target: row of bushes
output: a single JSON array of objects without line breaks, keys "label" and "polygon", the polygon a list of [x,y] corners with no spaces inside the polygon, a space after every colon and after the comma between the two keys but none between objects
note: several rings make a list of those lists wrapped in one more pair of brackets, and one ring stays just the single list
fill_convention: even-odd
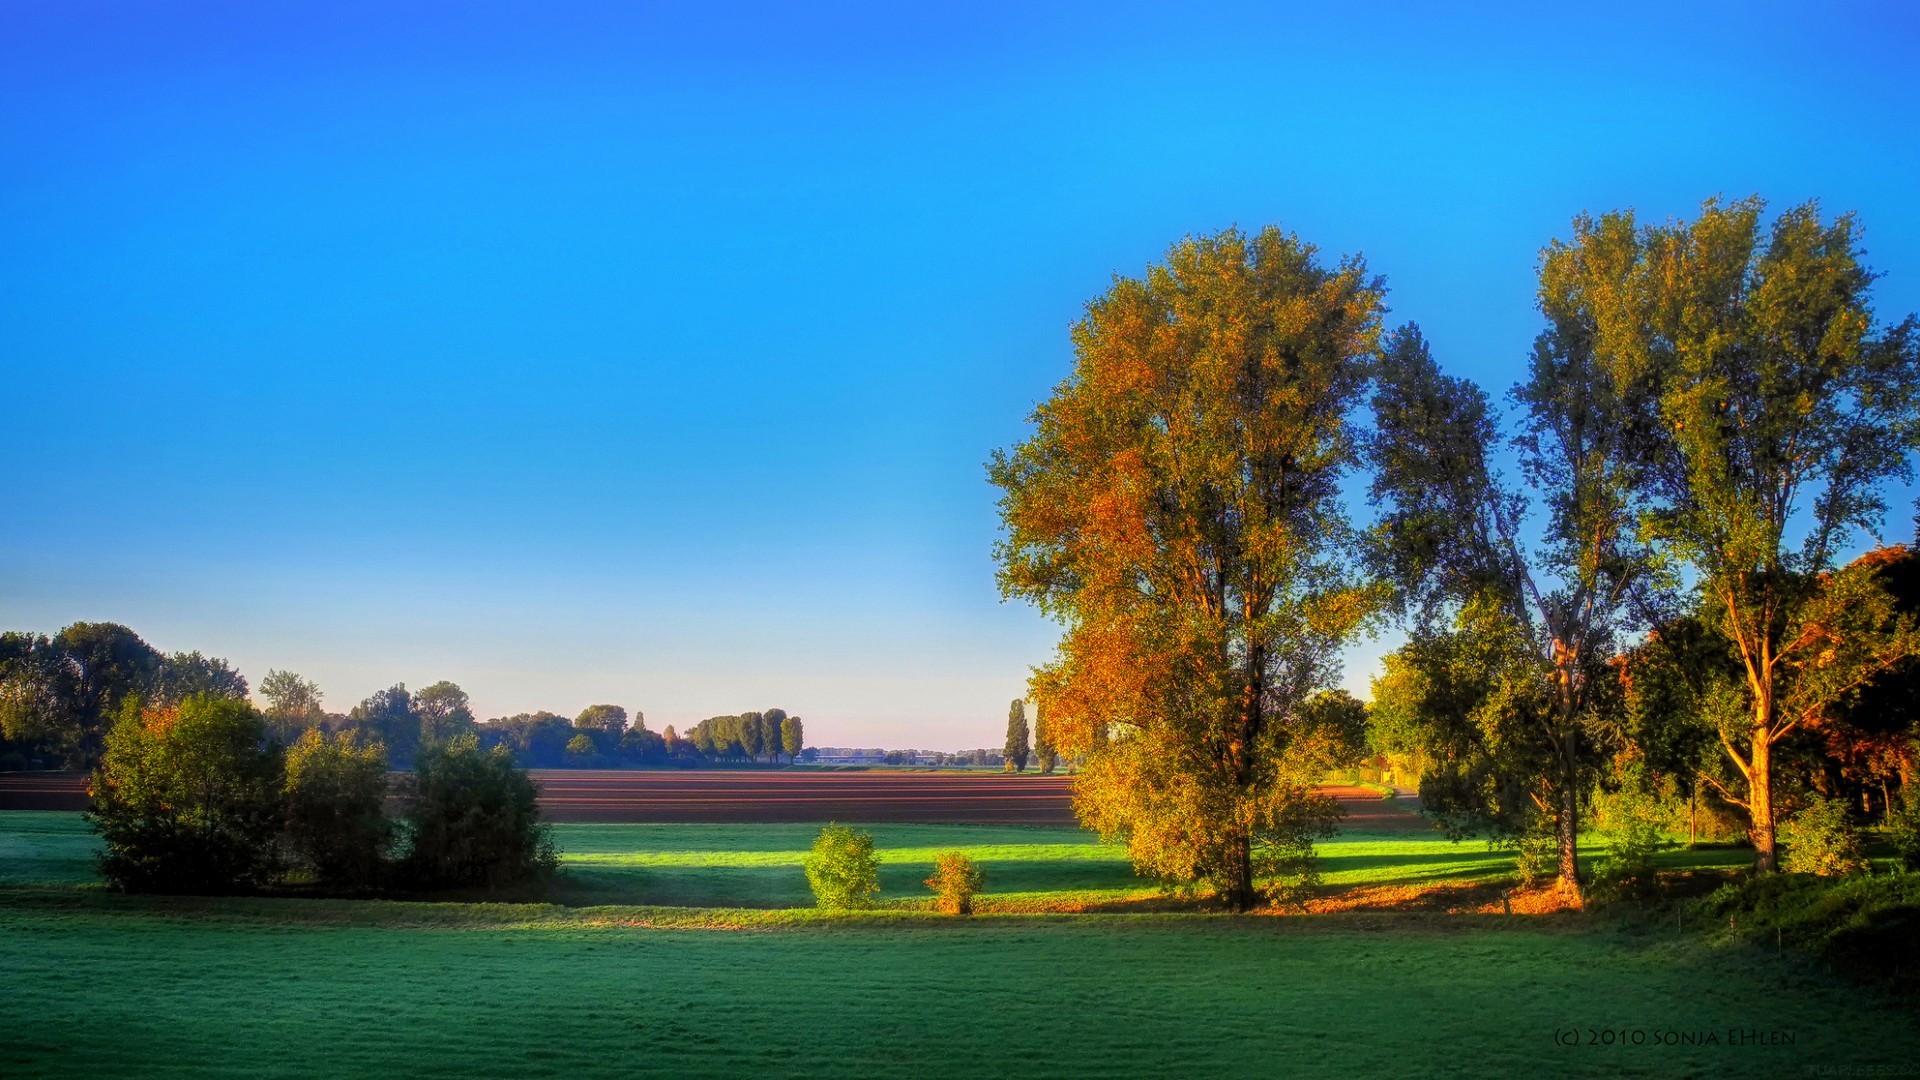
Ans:
[{"label": "row of bushes", "polygon": [[127,891],[179,893],[251,892],[285,884],[353,891],[494,887],[544,876],[555,867],[556,855],[548,830],[539,822],[534,782],[503,748],[484,752],[470,735],[424,750],[399,788],[406,812],[398,821],[388,817],[389,763],[382,745],[359,741],[352,732],[308,731],[289,749],[269,739],[264,719],[246,700],[199,694],[167,707],[126,706],[108,734],[102,764],[93,777],[90,820],[105,842],[100,869],[113,887]]},{"label": "row of bushes", "polygon": [[[878,861],[870,832],[830,823],[816,840],[805,863],[805,872],[819,907],[825,910],[859,910],[871,907],[879,892]],[[977,864],[963,852],[949,850],[937,856],[933,875],[924,883],[936,893],[935,909],[948,914],[971,915],[974,899],[984,882]]]}]

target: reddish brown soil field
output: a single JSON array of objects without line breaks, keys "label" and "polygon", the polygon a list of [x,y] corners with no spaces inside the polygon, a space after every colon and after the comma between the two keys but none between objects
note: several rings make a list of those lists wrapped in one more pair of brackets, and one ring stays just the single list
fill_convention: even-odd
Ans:
[{"label": "reddish brown soil field", "polygon": [[[535,770],[543,808],[552,820],[620,822],[916,822],[1073,825],[1070,777],[951,772],[892,772]],[[80,810],[87,805],[84,773],[0,774],[0,810]],[[1382,801],[1366,789],[1329,787],[1347,811],[1346,826],[1359,830],[1418,829],[1423,825],[1402,800]]]}]

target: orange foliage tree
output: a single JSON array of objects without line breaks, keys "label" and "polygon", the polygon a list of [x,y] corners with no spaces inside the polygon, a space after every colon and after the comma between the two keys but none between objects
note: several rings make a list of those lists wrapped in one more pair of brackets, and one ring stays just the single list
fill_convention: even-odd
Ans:
[{"label": "orange foliage tree", "polygon": [[1308,787],[1326,761],[1310,699],[1338,675],[1337,652],[1378,609],[1381,595],[1357,574],[1349,554],[1358,548],[1341,506],[1340,481],[1357,459],[1348,410],[1360,400],[1377,342],[1384,287],[1356,256],[1325,267],[1313,247],[1272,227],[1250,237],[1235,230],[1180,242],[1142,279],[1117,278],[1075,327],[1076,369],[1034,413],[1032,437],[991,459],[1006,535],[996,550],[1002,594],[1032,601],[1066,628],[1055,662],[1037,671],[1031,692],[1045,710],[1049,738],[1062,754],[1086,756],[1075,805],[1083,821],[1110,838],[1125,837],[1137,869],[1168,881],[1210,884],[1236,910],[1253,905],[1258,872],[1295,863],[1331,825],[1333,807]]}]

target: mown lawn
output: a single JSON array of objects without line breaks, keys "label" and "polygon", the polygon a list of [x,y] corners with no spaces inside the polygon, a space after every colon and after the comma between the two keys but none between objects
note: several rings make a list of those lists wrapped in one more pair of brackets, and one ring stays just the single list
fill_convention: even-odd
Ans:
[{"label": "mown lawn", "polygon": [[[960,921],[909,910],[933,852],[963,846],[988,865],[989,886],[1013,895],[1139,890],[1121,854],[1073,830],[923,826],[875,827],[896,909],[848,919],[779,908],[807,902],[799,861],[816,830],[809,826],[562,826],[576,906],[118,897],[89,886],[91,841],[77,815],[0,814],[0,1075],[649,1076],[1484,1076],[1546,1071],[1565,1076],[1800,1075],[1813,1065],[1884,1071],[1909,1066],[1920,1049],[1914,1017],[1877,1003],[1797,956],[1590,918],[1359,914],[1255,919],[1197,914],[999,915]],[[1349,838],[1328,847],[1330,873],[1368,884],[1499,871],[1484,846],[1400,835]],[[1730,1031],[1793,1040],[1787,1045],[1730,1045]],[[1615,1032],[1615,1045],[1583,1045],[1590,1033]]]}]

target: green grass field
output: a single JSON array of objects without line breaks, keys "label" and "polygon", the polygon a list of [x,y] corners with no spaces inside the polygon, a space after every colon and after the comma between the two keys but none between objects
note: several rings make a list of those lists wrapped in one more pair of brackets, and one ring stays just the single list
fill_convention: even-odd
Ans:
[{"label": "green grass field", "polygon": [[[560,826],[570,905],[118,897],[92,886],[91,840],[77,814],[11,813],[0,820],[0,1075],[711,1076],[1490,1076],[1549,1069],[1563,1076],[1799,1076],[1815,1065],[1890,1076],[1920,1055],[1920,1031],[1911,1015],[1874,1002],[1796,956],[1607,919],[1370,913],[1256,918],[1193,914],[1008,914],[961,920],[914,911],[933,852],[963,847],[985,864],[991,900],[1018,907],[1023,898],[1147,896],[1120,853],[1075,830],[944,826],[875,826],[890,910],[846,919],[811,914],[800,863],[814,826]],[[1329,878],[1356,885],[1458,880],[1503,870],[1482,845],[1400,835],[1344,838],[1327,846]],[[1793,1039],[1791,1045],[1728,1045],[1733,1030]],[[1614,1045],[1585,1045],[1590,1031],[1616,1033]],[[1664,1045],[1711,1032],[1718,1044]]]}]

